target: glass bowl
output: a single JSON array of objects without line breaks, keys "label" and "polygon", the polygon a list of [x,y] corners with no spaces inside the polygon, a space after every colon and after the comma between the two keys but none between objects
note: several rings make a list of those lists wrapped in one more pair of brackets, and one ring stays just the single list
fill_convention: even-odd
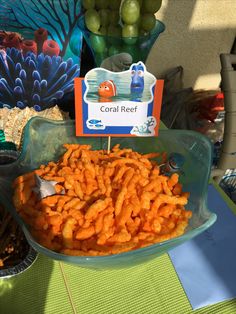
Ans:
[{"label": "glass bowl", "polygon": [[210,227],[216,221],[216,215],[208,210],[206,203],[208,182],[211,168],[212,156],[212,147],[210,141],[204,136],[194,131],[176,130],[159,130],[159,137],[152,137],[112,138],[111,143],[112,146],[119,142],[122,147],[129,147],[139,152],[146,153],[154,151],[167,152],[167,154],[174,152],[182,154],[185,158],[185,162],[183,168],[184,175],[180,176],[184,191],[190,191],[190,196],[187,208],[192,210],[193,214],[188,227],[183,235],[176,238],[139,249],[115,255],[92,257],[70,256],[52,251],[42,246],[33,239],[27,226],[18,215],[12,203],[12,195],[13,191],[11,185],[13,179],[21,174],[28,172],[36,168],[40,165],[52,160],[57,161],[65,151],[61,144],[68,143],[72,143],[91,144],[93,149],[106,149],[108,140],[106,137],[75,137],[75,124],[73,120],[63,121],[55,121],[38,117],[34,117],[27,123],[24,134],[21,154],[17,160],[11,164],[0,166],[0,200],[4,205],[12,214],[20,224],[30,245],[37,251],[53,259],[62,261],[83,267],[89,268],[108,269],[119,268],[131,266],[150,260],[163,254],[175,247],[187,241],[201,233]]},{"label": "glass bowl", "polygon": [[[116,64],[117,64],[117,67],[121,66],[120,63],[125,62],[129,63],[128,66],[132,63],[136,62],[141,61],[145,63],[151,49],[153,45],[159,36],[165,29],[165,25],[160,21],[156,19],[156,24],[154,28],[146,35],[135,37],[126,37],[105,35],[94,33],[90,31],[86,28],[83,15],[78,19],[78,26],[81,31],[82,32],[86,42],[90,49],[93,55],[96,66],[99,67],[99,66],[106,67],[106,65],[110,63],[110,60]],[[132,59],[124,56],[124,59],[120,59],[118,55],[122,53],[127,53]],[[116,56],[118,60],[112,61],[114,60],[114,56]],[[113,56],[113,58],[109,60],[108,58]],[[115,29],[113,33],[115,33]]]}]

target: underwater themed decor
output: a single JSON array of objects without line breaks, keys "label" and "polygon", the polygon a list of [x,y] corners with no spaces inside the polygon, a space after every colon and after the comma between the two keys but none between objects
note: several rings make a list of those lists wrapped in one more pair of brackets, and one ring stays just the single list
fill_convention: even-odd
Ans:
[{"label": "underwater themed decor", "polygon": [[137,64],[134,64],[131,68],[131,74],[132,78],[130,86],[131,89],[131,93],[136,93],[136,92],[141,94],[143,92],[144,86],[144,67],[141,62]]},{"label": "underwater themed decor", "polygon": [[86,74],[84,79],[80,78],[75,78],[75,103],[76,125],[76,136],[157,136],[158,134],[163,87],[163,80],[157,80],[151,73],[147,72],[144,63],[140,61],[131,65],[127,71],[113,72],[103,68],[96,68],[91,70]]},{"label": "underwater themed decor", "polygon": [[77,64],[73,64],[73,60],[70,58],[65,61],[59,56],[51,56],[43,54],[36,55],[32,52],[28,52],[25,56],[18,50],[15,48],[7,48],[4,56],[0,51],[0,107],[19,107],[17,108],[33,107],[37,112],[50,107],[56,105],[58,99],[60,99],[67,93],[72,91],[74,87],[73,79],[79,75],[79,68]]},{"label": "underwater themed decor", "polygon": [[76,57],[79,56],[82,43],[80,39],[80,32],[77,23],[78,19],[81,15],[81,0],[9,0],[0,0],[0,28],[14,32],[19,32],[24,37],[28,39],[33,36],[32,40],[35,40],[38,44],[44,40],[50,39],[60,47],[60,57],[72,57],[70,53],[75,53]]},{"label": "underwater themed decor", "polygon": [[184,172],[182,170],[183,167],[185,162],[185,159],[183,155],[175,152],[171,152],[169,156],[165,163],[161,164],[160,167],[160,173],[164,174],[165,175],[169,175],[172,173],[179,173],[184,176]]},{"label": "underwater themed decor", "polygon": [[11,108],[16,107],[20,108],[33,107],[37,112],[53,106],[67,94],[72,93],[73,95],[74,78],[79,76],[80,72],[80,60],[82,44],[82,34],[77,25],[77,21],[81,14],[81,1],[77,0],[47,0],[0,0],[0,108],[4,107]]}]

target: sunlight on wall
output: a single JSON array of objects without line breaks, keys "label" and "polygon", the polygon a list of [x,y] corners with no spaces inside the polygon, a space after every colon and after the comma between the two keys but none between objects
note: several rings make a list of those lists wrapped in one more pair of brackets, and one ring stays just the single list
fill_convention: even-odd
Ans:
[{"label": "sunlight on wall", "polygon": [[163,0],[162,8],[156,14],[156,18],[164,22],[166,29],[164,33],[160,35],[153,47],[146,63],[148,71],[159,77],[167,70],[177,66],[182,65],[184,69],[184,83],[185,87],[212,89],[218,88],[220,83],[220,71],[221,69],[219,57],[220,53],[229,53],[233,44],[236,33],[236,0]]},{"label": "sunlight on wall", "polygon": [[202,0],[198,0],[195,5],[192,17],[190,21],[189,29],[200,29],[198,30],[206,29],[211,29],[218,30],[224,28],[236,28],[236,13],[235,15],[236,7],[236,0],[208,0],[206,1]]},{"label": "sunlight on wall", "polygon": [[[215,73],[217,74],[211,74],[201,75],[197,78],[195,83],[194,86],[195,89],[201,89],[206,86],[209,86],[209,88],[215,89],[215,87],[217,88],[219,86],[218,81],[220,84],[221,78],[221,77],[219,73]],[[217,86],[211,86],[212,82],[217,82]]]}]

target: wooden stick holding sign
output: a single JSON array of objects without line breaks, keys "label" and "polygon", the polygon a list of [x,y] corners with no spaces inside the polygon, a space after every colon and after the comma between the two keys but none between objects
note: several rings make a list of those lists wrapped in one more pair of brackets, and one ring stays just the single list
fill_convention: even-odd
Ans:
[{"label": "wooden stick holding sign", "polygon": [[84,78],[75,78],[75,102],[76,124],[76,136],[83,136],[108,137],[107,151],[110,152],[111,146],[111,136],[128,137],[141,136],[145,137],[158,135],[162,97],[164,81],[158,80],[150,73],[146,71],[146,67],[142,62],[138,62],[131,65],[129,70],[121,72],[112,72],[102,68],[95,68],[89,71]]},{"label": "wooden stick holding sign", "polygon": [[108,136],[107,150],[107,154],[109,154],[111,149],[111,136]]}]

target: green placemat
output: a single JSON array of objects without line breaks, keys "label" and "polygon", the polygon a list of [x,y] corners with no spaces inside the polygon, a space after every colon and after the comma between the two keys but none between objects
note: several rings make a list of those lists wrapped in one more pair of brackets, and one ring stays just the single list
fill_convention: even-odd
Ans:
[{"label": "green placemat", "polygon": [[35,263],[25,272],[11,279],[0,280],[0,313],[3,314],[69,314],[73,313],[67,290],[64,283],[59,264],[49,259],[42,256],[39,256]]},{"label": "green placemat", "polygon": [[126,269],[105,271],[100,271],[84,269],[69,265],[63,264],[69,288],[71,292],[74,305],[77,313],[82,314],[102,314],[106,313],[119,314],[144,314],[183,314],[194,313],[198,314],[209,313],[222,313],[227,314],[232,313],[236,313],[236,300],[219,304],[199,310],[193,311],[173,267],[168,255],[166,254],[145,264]]},{"label": "green placemat", "polygon": [[6,314],[108,314],[187,314],[193,313],[200,314],[230,314],[236,313],[236,300],[221,303],[195,311],[192,311],[191,307],[179,281],[171,262],[167,254],[145,264],[126,269],[106,271],[84,269],[79,267],[54,262],[47,258],[40,256],[34,265],[26,272],[19,276],[9,280],[0,281],[0,314]]}]

